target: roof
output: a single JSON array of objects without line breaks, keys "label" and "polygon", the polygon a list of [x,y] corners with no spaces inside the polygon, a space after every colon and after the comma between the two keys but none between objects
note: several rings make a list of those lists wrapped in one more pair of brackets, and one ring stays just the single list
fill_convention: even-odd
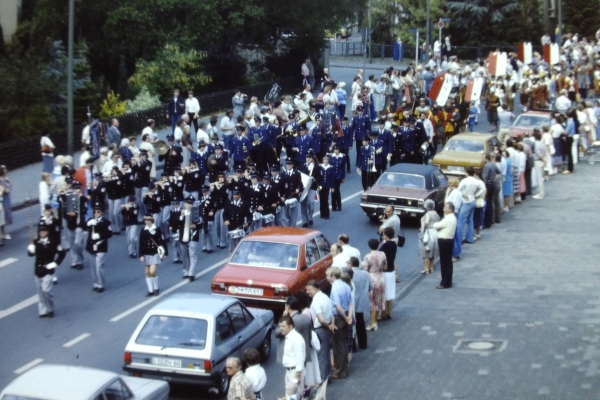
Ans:
[{"label": "roof", "polygon": [[453,137],[449,140],[463,140],[478,141],[485,142],[491,138],[496,136],[496,135],[488,133],[478,133],[474,132],[472,133],[462,133],[452,136]]},{"label": "roof", "polygon": [[400,163],[388,168],[387,168],[385,172],[402,173],[417,175],[423,176],[425,180],[425,189],[429,190],[433,187],[432,178],[432,173],[439,170],[439,167],[430,165],[417,164],[407,163]]},{"label": "roof", "polygon": [[[79,366],[44,364],[35,367],[19,376],[4,389],[3,394],[9,394],[18,395],[24,397],[41,398],[49,400],[87,400],[91,398],[105,385],[120,375],[112,372]],[[51,384],[48,383],[50,378]]]},{"label": "roof", "polygon": [[215,315],[221,310],[227,307],[237,301],[236,299],[211,295],[212,294],[189,293],[179,293],[171,295],[165,300],[152,307],[151,311],[158,311],[162,310],[167,311],[178,311],[196,313],[201,313],[211,315]]},{"label": "roof", "polygon": [[272,227],[265,227],[253,232],[249,235],[243,238],[243,240],[258,240],[272,242],[285,243],[302,244],[321,232],[312,229],[289,227],[284,227],[274,226]]}]

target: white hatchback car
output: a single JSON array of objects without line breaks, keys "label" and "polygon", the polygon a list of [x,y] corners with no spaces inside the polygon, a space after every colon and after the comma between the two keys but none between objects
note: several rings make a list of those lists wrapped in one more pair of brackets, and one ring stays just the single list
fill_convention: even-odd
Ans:
[{"label": "white hatchback car", "polygon": [[124,376],[112,372],[78,366],[42,364],[24,373],[9,384],[0,394],[0,400],[167,400],[169,392],[169,385],[165,382],[154,380]]}]

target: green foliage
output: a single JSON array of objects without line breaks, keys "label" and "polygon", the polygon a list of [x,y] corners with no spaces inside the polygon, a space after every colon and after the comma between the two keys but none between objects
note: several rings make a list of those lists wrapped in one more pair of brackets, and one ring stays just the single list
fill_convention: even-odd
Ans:
[{"label": "green foliage", "polygon": [[[399,0],[399,3],[410,16],[408,20],[401,24],[399,29],[394,32],[402,39],[404,45],[415,45],[415,38],[413,34],[408,33],[407,29],[415,28],[419,30],[419,40],[422,44],[426,39],[426,28],[427,22],[426,7],[423,6],[423,2],[419,0]],[[433,37],[431,43],[436,39],[438,30],[436,24],[439,19],[448,15],[445,10],[446,0],[431,0],[430,19],[433,26],[431,30]]]},{"label": "green foliage", "polygon": [[589,38],[594,36],[597,29],[600,18],[600,8],[597,2],[586,0],[563,0],[564,26],[564,33],[580,33],[580,38],[586,36]]},{"label": "green foliage", "polygon": [[120,100],[120,96],[112,91],[107,95],[107,98],[103,102],[99,114],[101,118],[113,117],[117,117],[121,115],[125,114],[127,107],[127,101]]},{"label": "green foliage", "polygon": [[131,112],[143,110],[152,108],[160,105],[161,101],[157,95],[151,95],[147,87],[143,86],[138,94],[134,100],[127,100],[127,112]]},{"label": "green foliage", "polygon": [[195,50],[181,51],[178,45],[167,44],[157,55],[155,60],[149,62],[143,61],[138,63],[136,73],[129,79],[129,83],[135,88],[140,89],[145,85],[152,93],[159,93],[165,100],[172,92],[173,88],[179,88],[182,92],[187,90],[201,87],[211,81],[210,77],[204,74],[202,66],[202,60],[206,57],[206,53]]}]

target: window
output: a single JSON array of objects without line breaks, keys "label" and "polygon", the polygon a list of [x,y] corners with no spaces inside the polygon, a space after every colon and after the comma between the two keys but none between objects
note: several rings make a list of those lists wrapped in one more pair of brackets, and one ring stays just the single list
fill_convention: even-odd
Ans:
[{"label": "window", "polygon": [[140,333],[136,340],[137,344],[165,347],[193,347],[196,349],[204,349],[206,343],[207,325],[207,321],[202,319],[168,316],[164,316],[154,315],[149,318]]},{"label": "window", "polygon": [[424,176],[399,173],[386,172],[380,177],[376,183],[376,185],[408,188],[425,189],[425,181]]},{"label": "window", "polygon": [[446,145],[443,150],[446,151],[471,152],[485,153],[485,146],[484,142],[455,139],[457,140],[450,140]]},{"label": "window", "polygon": [[448,182],[448,181],[446,177],[443,173],[439,171],[435,171],[435,173],[434,174],[437,180],[439,186],[446,186]]},{"label": "window", "polygon": [[252,315],[246,308],[242,306],[242,309],[248,326],[254,319],[254,315],[253,317]]},{"label": "window", "polygon": [[216,335],[215,343],[218,344],[227,339],[233,335],[233,329],[230,321],[228,316],[226,312],[223,312],[216,318],[215,323],[215,337]]},{"label": "window", "polygon": [[132,398],[132,394],[122,380],[119,378],[110,383],[108,387],[104,391],[104,393],[106,400],[126,400]]},{"label": "window", "polygon": [[310,241],[306,243],[306,260],[307,266],[310,266],[320,259],[318,247],[314,239],[311,239]]},{"label": "window", "polygon": [[320,235],[316,237],[316,242],[320,252],[320,257],[322,258],[330,254],[330,245],[326,238],[322,235]]},{"label": "window", "polygon": [[232,322],[233,328],[235,332],[239,332],[245,328],[247,323],[246,324],[246,319],[241,307],[240,304],[235,304],[228,308],[228,312]]},{"label": "window", "polygon": [[247,240],[240,243],[231,259],[230,263],[258,267],[270,267],[290,269],[297,269],[299,246],[292,244],[255,241]]}]

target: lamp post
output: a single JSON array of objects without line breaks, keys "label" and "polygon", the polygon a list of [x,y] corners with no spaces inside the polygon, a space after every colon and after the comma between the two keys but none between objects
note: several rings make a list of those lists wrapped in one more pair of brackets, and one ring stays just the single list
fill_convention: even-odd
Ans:
[{"label": "lamp post", "polygon": [[430,36],[431,18],[430,14],[431,4],[431,0],[427,0],[426,5],[426,46],[425,50],[426,54],[426,59],[429,54],[429,49],[431,37]]},{"label": "lamp post", "polygon": [[73,121],[74,115],[73,104],[73,59],[74,37],[74,0],[69,0],[68,42],[68,54],[67,77],[67,109],[68,149],[68,154],[73,155]]},{"label": "lamp post", "polygon": [[562,45],[562,0],[557,0],[558,2],[558,37],[556,41],[560,47],[561,43]]}]

